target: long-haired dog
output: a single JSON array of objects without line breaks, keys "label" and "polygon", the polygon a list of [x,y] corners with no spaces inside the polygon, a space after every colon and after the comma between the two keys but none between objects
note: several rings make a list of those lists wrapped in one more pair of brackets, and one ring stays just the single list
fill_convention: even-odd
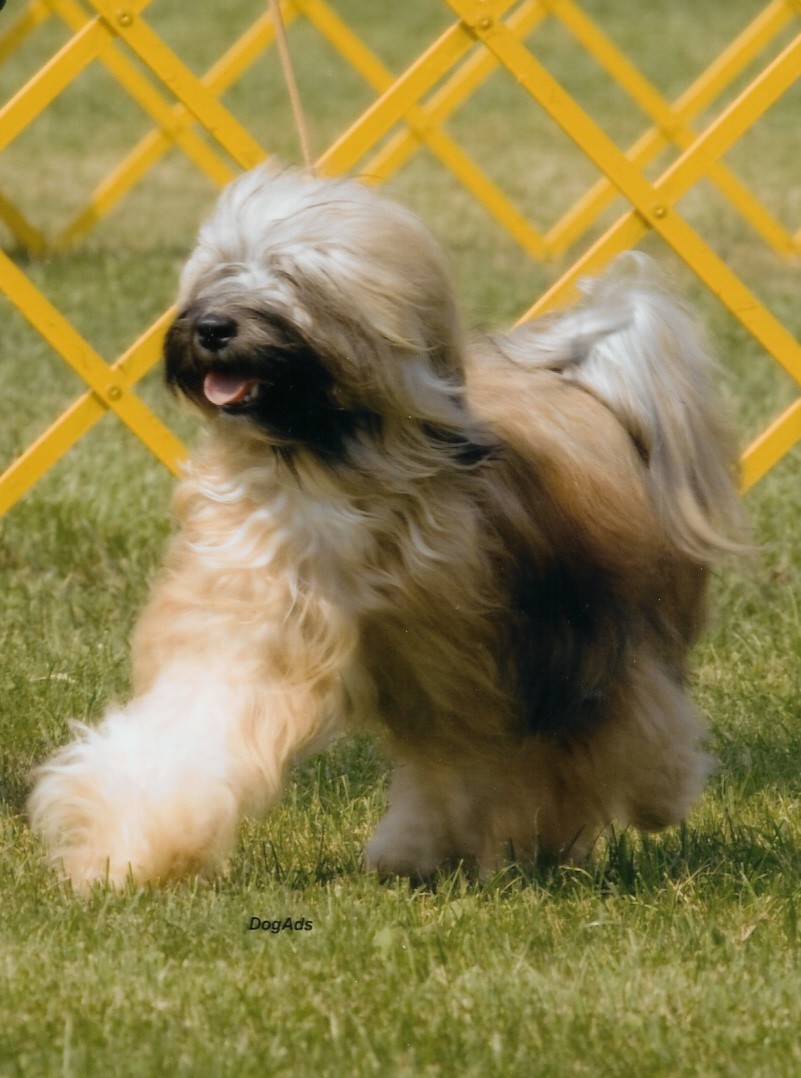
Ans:
[{"label": "long-haired dog", "polygon": [[263,167],[237,179],[224,193],[183,273],[176,319],[165,340],[167,382],[209,414],[211,431],[174,496],[180,526],[133,642],[134,697],[41,766],[30,804],[32,820],[74,883],[163,880],[222,867],[244,814],[264,812],[279,796],[290,762],[321,749],[343,729],[377,729],[396,764],[387,812],[366,849],[367,864],[382,873],[422,876],[461,858],[487,873],[507,858],[582,857],[610,821],[656,830],[684,818],[708,771],[701,721],[687,694],[687,655],[703,624],[709,564],[729,545],[738,514],[732,455],[710,382],[710,364],[688,313],[648,277],[637,257],[591,285],[581,307],[500,336],[464,341],[441,251],[415,216],[359,184]]}]

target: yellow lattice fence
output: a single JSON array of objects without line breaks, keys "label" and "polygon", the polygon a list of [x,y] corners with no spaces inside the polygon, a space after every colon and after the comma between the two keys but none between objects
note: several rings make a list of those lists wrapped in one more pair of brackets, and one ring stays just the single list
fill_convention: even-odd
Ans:
[{"label": "yellow lattice fence", "polygon": [[[749,225],[756,243],[788,258],[801,252],[801,233],[785,227],[724,160],[724,156],[801,78],[801,0],[771,0],[675,100],[668,100],[575,0],[427,0],[451,14],[447,26],[400,75],[393,74],[336,9],[336,0],[284,0],[281,11],[287,28],[302,22],[322,36],[367,86],[375,99],[320,156],[316,167],[325,175],[356,171],[378,183],[397,173],[421,146],[431,153],[534,260],[556,259],[585,244],[572,266],[529,308],[526,318],[569,300],[578,276],[597,269],[651,232],[662,239],[793,381],[801,386],[801,344],[678,209],[678,202],[703,180]],[[221,99],[273,47],[276,34],[267,8],[203,75],[196,75],[147,21],[150,0],[33,0],[14,16],[6,11],[0,24],[0,63],[23,50],[52,19],[68,30],[65,42],[0,108],[0,153],[22,134],[91,65],[99,63],[154,124],[55,235],[46,234],[0,187],[0,218],[20,249],[35,257],[72,247],[124,200],[168,151],[177,149],[218,187],[264,158],[268,152]],[[135,392],[138,381],[158,362],[163,333],[172,312],[166,311],[115,360],[104,359],[9,255],[0,251],[0,290],[85,384],[86,390],[0,477],[0,513],[9,508],[104,415],[111,411],[173,472],[185,454],[180,440]],[[507,71],[519,86],[522,106],[542,109],[597,169],[601,177],[547,229],[538,229],[496,180],[480,168],[448,130],[448,122],[498,68]],[[540,28],[555,23],[566,36],[577,60],[599,66],[649,124],[624,151],[538,59],[534,45]],[[765,474],[801,439],[800,396],[744,451],[743,475],[746,488]],[[599,224],[621,194],[628,207],[597,236]],[[386,17],[404,20],[401,5]]]}]

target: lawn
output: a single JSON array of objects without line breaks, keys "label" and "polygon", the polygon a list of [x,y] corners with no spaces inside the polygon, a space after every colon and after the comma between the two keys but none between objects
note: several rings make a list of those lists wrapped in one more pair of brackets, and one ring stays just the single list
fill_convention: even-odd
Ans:
[{"label": "lawn", "polygon": [[[75,897],[50,870],[24,818],[31,767],[66,738],[69,719],[92,720],[128,687],[127,639],[170,530],[170,476],[131,435],[108,416],[1,520],[0,773],[0,1075],[543,1075],[783,1076],[801,1073],[801,613],[801,451],[797,448],[746,496],[758,552],[751,561],[721,566],[714,581],[714,617],[694,664],[695,696],[709,717],[711,747],[720,764],[687,824],[656,837],[614,833],[586,866],[525,872],[513,868],[479,884],[457,871],[420,890],[366,876],[360,848],[382,811],[387,768],[369,739],[355,739],[297,769],[282,804],[264,821],[247,821],[226,877],[148,891]],[[27,256],[0,227],[2,244],[104,357],[114,359],[172,301],[178,271],[215,190],[176,150],[73,249],[38,259]],[[150,124],[96,64],[2,154],[0,190],[40,227],[55,235]],[[470,325],[503,325],[521,314],[593,238],[551,262],[538,263],[519,249],[431,156],[421,151],[389,183],[389,191],[418,210],[443,240]],[[538,226],[548,227],[595,180],[595,171],[509,79],[497,75],[447,127]],[[584,7],[668,97],[676,97],[762,7],[760,0],[652,0],[636,9],[612,0],[585,0]],[[11,462],[82,390],[78,380],[0,297],[0,468]],[[744,447],[794,396],[792,382],[673,256],[652,239],[643,244],[698,306],[721,361],[721,385]],[[801,339],[800,262],[776,256],[705,182],[680,204],[688,219],[797,337]],[[727,157],[727,162],[791,230],[800,226],[798,86]],[[289,30],[315,151],[321,152],[373,96],[306,24]],[[529,39],[538,56],[624,147],[636,137],[646,121],[552,19]],[[392,71],[401,72],[451,20],[441,0],[410,0],[402,5],[336,0],[334,5]],[[154,0],[146,18],[200,72],[264,9],[259,0],[207,1],[200,19],[174,0]],[[290,161],[300,157],[277,63],[265,57],[224,99],[264,144]],[[68,38],[51,20],[0,68],[1,103]],[[144,382],[141,395],[190,443],[198,423],[169,400],[155,371]],[[0,14],[0,35],[22,6],[11,2]]]}]

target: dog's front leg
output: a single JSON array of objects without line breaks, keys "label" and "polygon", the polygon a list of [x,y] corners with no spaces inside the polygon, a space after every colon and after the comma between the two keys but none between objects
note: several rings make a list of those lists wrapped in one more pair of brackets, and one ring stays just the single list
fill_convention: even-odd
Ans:
[{"label": "dog's front leg", "polygon": [[123,708],[111,708],[97,728],[80,727],[79,736],[40,768],[30,804],[32,824],[50,846],[53,862],[60,862],[75,886],[82,889],[99,880],[122,886],[130,878],[137,884],[218,870],[231,851],[240,819],[248,812],[263,812],[279,795],[287,765],[295,755],[314,741],[317,748],[324,736],[320,694],[309,689],[252,682],[207,656],[204,662],[177,660],[165,666],[146,690]]},{"label": "dog's front leg", "polygon": [[406,760],[398,765],[393,773],[388,794],[389,810],[378,824],[365,849],[366,867],[384,877],[398,875],[424,880],[449,859],[467,855],[467,850],[457,847],[455,820],[470,814],[469,799],[454,776],[445,769],[420,765],[418,761]]}]

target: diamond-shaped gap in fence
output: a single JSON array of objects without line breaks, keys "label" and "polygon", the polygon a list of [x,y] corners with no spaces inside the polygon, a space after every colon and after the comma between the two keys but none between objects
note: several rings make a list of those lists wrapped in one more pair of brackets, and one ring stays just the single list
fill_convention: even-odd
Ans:
[{"label": "diamond-shaped gap in fence", "polygon": [[[285,29],[313,151],[318,154],[373,103],[375,92],[298,6],[297,14]],[[251,130],[259,134],[272,153],[285,162],[300,161],[300,150],[287,88],[276,48],[272,45],[222,96],[221,100],[236,113]]]},{"label": "diamond-shaped gap in fence", "polygon": [[[235,44],[257,24],[270,22],[268,0],[226,0],[219,10],[224,12],[224,28],[221,34],[220,20],[215,20],[213,33],[204,32],[204,22],[200,8],[190,12],[184,4],[161,0],[153,0],[142,14],[147,23],[169,49],[199,78],[203,78]],[[293,17],[288,11],[288,2],[284,0],[282,7],[287,24],[291,25]],[[82,0],[89,5],[91,0]]]},{"label": "diamond-shaped gap in fence", "polygon": [[[53,102],[24,129],[3,152],[4,189],[30,220],[52,237],[57,235],[84,206],[94,187],[102,180],[134,139],[148,128],[148,119],[116,80],[96,62],[77,76]],[[75,117],[84,118],[76,133]]]},{"label": "diamond-shaped gap in fence", "polygon": [[0,363],[0,391],[3,403],[3,415],[13,418],[13,422],[0,423],[0,472],[15,459],[39,436],[50,421],[61,413],[74,400],[79,383],[60,357],[30,325],[9,301],[0,294],[0,318],[3,326],[4,352],[9,357],[25,356],[25,376],[20,378],[16,364],[10,362]]},{"label": "diamond-shaped gap in fence", "polygon": [[17,5],[8,5],[0,19],[0,100],[5,100],[21,86],[36,74],[42,67],[67,41],[72,35],[66,26],[55,17],[46,0],[36,0],[32,3],[27,0],[23,0]]},{"label": "diamond-shaped gap in fence", "polygon": [[[753,75],[753,66],[765,66],[766,50],[775,55],[789,42],[801,12],[794,0],[775,0],[747,12],[738,4],[718,8],[712,21],[703,5],[662,4],[649,15],[653,32],[643,37],[642,20],[613,18],[603,5],[583,3],[579,0],[545,0],[552,14],[551,22],[556,47],[539,53],[539,57],[564,86],[596,120],[605,124],[609,119],[608,110],[603,110],[604,100],[595,96],[595,80],[588,81],[588,70],[575,62],[576,48],[622,90],[626,99],[645,114],[658,97],[665,105],[688,104],[690,87],[702,88],[703,102],[712,104],[715,113],[737,95]],[[614,138],[622,148],[626,146],[626,126],[635,125],[627,134],[638,136],[635,112],[622,116],[621,138]],[[680,19],[684,32],[669,36],[673,13]],[[712,118],[697,111],[701,128]],[[607,132],[615,137],[615,130],[610,127]]]},{"label": "diamond-shaped gap in fence", "polygon": [[552,277],[552,268],[539,259],[533,259],[510,232],[494,219],[443,163],[430,153],[421,152],[410,159],[399,172],[386,181],[383,189],[391,197],[406,205],[414,206],[445,252],[465,327],[469,329],[487,329],[512,324],[529,301],[532,294],[539,294]]},{"label": "diamond-shaped gap in fence", "polygon": [[[405,70],[435,41],[444,33],[453,22],[452,13],[440,2],[433,3],[417,0],[404,4],[402,13],[391,11],[386,5],[366,3],[362,0],[326,0],[326,4],[339,20],[357,34],[360,40],[388,69],[397,73]],[[314,19],[317,7],[316,0],[290,0],[293,4],[309,18]],[[402,17],[403,33],[398,33],[398,24]]]},{"label": "diamond-shaped gap in fence", "polygon": [[[33,77],[70,36],[68,31],[53,18],[44,1],[26,4],[14,17],[0,22],[0,103],[10,99],[20,87]],[[5,172],[0,184],[0,244],[7,247],[19,246],[31,252],[38,252],[44,249],[46,242],[43,232],[27,218],[9,193]]]},{"label": "diamond-shaped gap in fence", "polygon": [[[569,0],[547,3],[548,17],[536,32],[526,37],[524,44],[532,54],[586,110],[620,148],[624,148],[636,139],[649,119],[640,102],[603,66],[595,52],[576,36],[569,23],[565,21],[565,7],[573,8]],[[597,20],[593,21],[584,16],[592,31],[611,48],[615,48],[614,42],[606,37],[602,23]],[[685,77],[689,77],[687,66],[679,64],[679,69]]]},{"label": "diamond-shaped gap in fence", "polygon": [[[453,137],[505,192],[512,202],[543,237],[546,256],[550,254],[545,238],[552,227],[598,179],[601,174],[598,169],[571,141],[551,118],[529,98],[507,70],[499,69],[486,82],[448,121],[446,129]],[[483,125],[480,118],[485,115],[496,117],[491,125]]]},{"label": "diamond-shaped gap in fence", "polygon": [[[796,254],[801,253],[801,188],[796,184],[789,185],[782,180],[787,176],[798,172],[799,153],[796,133],[801,115],[801,78],[726,152],[725,161],[747,184],[790,237]],[[771,167],[765,168],[765,161],[771,161]]]}]

